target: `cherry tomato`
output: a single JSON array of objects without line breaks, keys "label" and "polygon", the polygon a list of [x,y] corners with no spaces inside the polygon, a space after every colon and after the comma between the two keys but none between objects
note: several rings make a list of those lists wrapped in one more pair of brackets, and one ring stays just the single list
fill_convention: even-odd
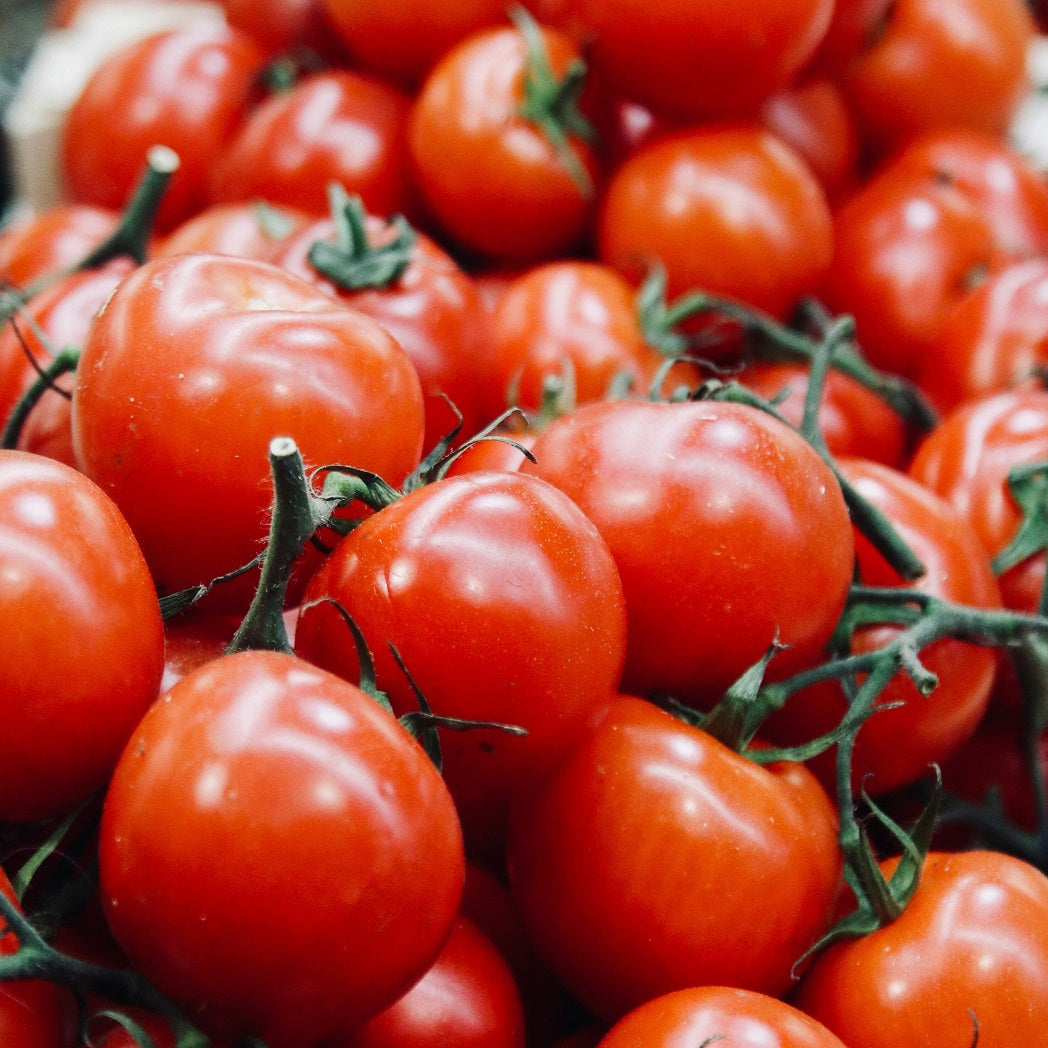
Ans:
[{"label": "cherry tomato", "polygon": [[409,101],[400,91],[382,80],[338,68],[305,77],[289,90],[268,97],[246,119],[209,169],[209,203],[247,202],[257,199],[301,209],[318,216],[328,213],[327,187],[333,181],[361,197],[368,209],[382,216],[411,210],[404,137]]},{"label": "cherry tomato", "polygon": [[[167,593],[210,580],[245,565],[258,553],[272,496],[267,456],[270,441],[281,435],[295,439],[308,466],[341,461],[376,471],[396,485],[417,465],[422,441],[422,400],[417,377],[401,346],[378,323],[337,303],[307,283],[269,264],[219,255],[191,254],[150,261],[123,280],[91,327],[78,370],[73,406],[74,445],[79,466],[115,498],[138,536],[160,592]],[[244,608],[256,576],[249,575],[214,590],[215,604]]]},{"label": "cherry tomato", "polygon": [[118,214],[112,210],[85,204],[70,203],[57,206],[13,222],[0,233],[0,282],[18,288],[28,287],[40,278],[61,272],[76,264],[110,235],[118,223]]},{"label": "cherry tomato", "polygon": [[201,25],[169,30],[130,44],[109,57],[90,79],[65,119],[61,146],[63,170],[73,199],[118,210],[127,202],[141,174],[149,148],[159,143],[173,149],[181,161],[165,195],[157,219],[159,228],[170,228],[204,206],[206,177],[247,108],[265,57],[250,37],[223,25]]},{"label": "cherry tomato", "polygon": [[777,764],[761,767],[644,700],[622,697],[550,777],[519,801],[511,816],[508,863],[512,891],[538,950],[577,998],[597,1016],[611,1021],[658,995],[691,986],[724,984],[779,996],[791,986],[790,967],[825,929],[834,908],[840,871],[834,809],[814,777],[800,764]]},{"label": "cherry tomato", "polygon": [[[926,861],[916,893],[900,917],[868,936],[835,944],[817,958],[804,977],[794,1003],[837,1034],[851,1048],[887,1048],[904,1043],[1008,1048],[1017,1044],[1036,1044],[1048,1020],[1048,879],[1033,867],[1003,854],[984,850],[961,853],[932,853]],[[894,860],[883,865],[887,874],[895,867]]]},{"label": "cherry tomato", "polygon": [[[535,68],[524,34],[515,27],[498,27],[469,36],[442,57],[423,82],[409,119],[408,140],[413,176],[424,203],[443,233],[462,248],[498,262],[520,264],[542,260],[577,248],[588,231],[594,213],[592,186],[597,177],[597,154],[569,125],[563,151],[553,143],[538,121],[522,116],[526,80]],[[552,75],[560,78],[581,56],[578,46],[564,33],[545,27],[537,29]]]},{"label": "cherry tomato", "polygon": [[851,581],[853,562],[852,528],[840,489],[830,469],[797,433],[757,408],[727,403],[699,402],[682,404],[618,401],[585,406],[552,424],[532,446],[538,464],[525,463],[520,471],[540,476],[566,491],[592,520],[610,546],[622,578],[628,617],[627,656],[623,687],[640,695],[663,690],[685,700],[713,701],[750,666],[760,660],[775,638],[792,647],[772,661],[772,668],[782,673],[818,658],[837,621]]},{"label": "cherry tomato", "polygon": [[619,1021],[599,1043],[598,1048],[633,1048],[641,1044],[670,1048],[690,1048],[716,1041],[740,1048],[845,1048],[841,1041],[822,1025],[788,1004],[766,995],[728,987],[704,986],[679,990],[647,1002]]},{"label": "cherry tomato", "polygon": [[127,523],[111,500],[82,474],[58,462],[19,451],[1,451],[0,456],[0,573],[4,580],[0,613],[5,640],[2,657],[3,719],[9,747],[0,772],[0,820],[25,822],[62,814],[104,786],[126,740],[158,693],[163,660],[163,633],[159,607],[143,555]]},{"label": "cherry tomato", "polygon": [[656,261],[665,268],[671,297],[696,289],[732,297],[783,319],[791,312],[800,297],[815,290],[824,277],[832,252],[832,220],[823,190],[806,164],[775,136],[754,126],[696,128],[657,140],[628,159],[610,179],[599,220],[599,253],[601,260],[636,279]]},{"label": "cherry tomato", "polygon": [[182,679],[151,709],[129,742],[106,795],[99,849],[101,891],[112,932],[140,971],[185,1007],[192,1018],[226,1037],[257,1035],[274,1048],[305,1044],[348,1030],[393,1003],[430,967],[451,931],[465,877],[461,833],[448,791],[423,750],[390,715],[354,686],[287,654],[246,652],[209,662]]}]

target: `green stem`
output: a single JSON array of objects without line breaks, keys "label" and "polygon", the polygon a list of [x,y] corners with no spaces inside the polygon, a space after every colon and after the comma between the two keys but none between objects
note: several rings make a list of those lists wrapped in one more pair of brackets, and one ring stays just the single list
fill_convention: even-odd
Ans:
[{"label": "green stem", "polygon": [[66,347],[55,354],[52,360],[46,367],[38,368],[37,377],[16,403],[0,435],[0,447],[7,449],[16,448],[24,425],[30,413],[42,396],[49,390],[55,390],[64,395],[68,395],[56,387],[56,380],[64,374],[75,372],[80,356],[80,350],[76,347]]}]

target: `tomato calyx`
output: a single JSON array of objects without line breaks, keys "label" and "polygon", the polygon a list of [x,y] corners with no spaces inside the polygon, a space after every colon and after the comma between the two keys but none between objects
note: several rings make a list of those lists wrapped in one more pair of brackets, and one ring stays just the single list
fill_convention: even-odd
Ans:
[{"label": "tomato calyx", "polygon": [[569,64],[562,77],[558,79],[553,72],[539,26],[527,9],[515,5],[509,14],[524,41],[527,53],[524,83],[524,98],[517,110],[520,116],[540,130],[583,195],[588,198],[594,194],[593,182],[587,170],[569,146],[572,135],[588,144],[595,142],[597,137],[595,129],[578,108],[578,101],[585,85],[588,71],[585,61],[578,57]]},{"label": "tomato calyx", "polygon": [[417,240],[416,232],[404,216],[395,214],[389,221],[386,228],[394,233],[392,237],[376,247],[369,242],[366,227],[366,211],[359,195],[349,195],[341,185],[333,184],[328,189],[331,215],[335,234],[334,241],[318,240],[309,248],[308,261],[316,271],[329,279],[340,289],[350,291],[390,287],[398,281],[411,263]]}]

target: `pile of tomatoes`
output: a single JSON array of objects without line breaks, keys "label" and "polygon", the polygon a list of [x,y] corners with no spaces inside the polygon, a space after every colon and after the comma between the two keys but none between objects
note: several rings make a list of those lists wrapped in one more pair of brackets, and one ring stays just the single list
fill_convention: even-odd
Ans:
[{"label": "pile of tomatoes", "polygon": [[[507,11],[502,0],[221,0],[223,16],[149,36],[114,52],[89,80],[67,116],[60,141],[69,201],[0,228],[0,919],[0,1044],[5,1048],[680,1048],[713,1044],[786,1048],[1008,1048],[1046,1044],[1048,1024],[1048,530],[1048,182],[1009,138],[1039,21],[1024,0],[535,0]],[[54,26],[73,23],[83,2],[64,0],[51,12]]]}]

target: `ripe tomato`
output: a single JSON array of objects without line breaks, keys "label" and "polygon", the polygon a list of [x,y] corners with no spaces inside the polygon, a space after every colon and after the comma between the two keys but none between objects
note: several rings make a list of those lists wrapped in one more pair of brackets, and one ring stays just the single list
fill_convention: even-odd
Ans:
[{"label": "ripe tomato", "polygon": [[308,222],[312,216],[296,208],[275,207],[257,201],[211,205],[185,221],[153,248],[151,258],[194,252],[208,252],[267,261],[281,242]]},{"label": "ripe tomato", "polygon": [[[1048,879],[1036,869],[1012,857],[988,850],[962,853],[932,853],[926,861],[916,892],[900,918],[865,937],[836,943],[818,956],[803,978],[794,1003],[827,1026],[851,1048],[893,1048],[903,1043],[1011,1048],[1018,1044],[1038,1044],[1048,1021]],[[887,874],[895,867],[894,860],[883,865]]]},{"label": "ripe tomato", "polygon": [[827,76],[835,80],[853,58],[868,49],[882,31],[885,19],[894,0],[850,0],[835,4],[830,23],[811,61],[804,71],[808,75]]},{"label": "ripe tomato", "polygon": [[833,227],[825,194],[812,172],[790,148],[770,133],[755,126],[718,126],[693,129],[657,140],[628,159],[610,179],[599,217],[599,254],[602,261],[637,279],[656,261],[665,267],[670,297],[695,290],[730,296],[783,319],[791,312],[801,296],[814,291],[822,280],[831,259]]},{"label": "ripe tomato", "polygon": [[327,188],[333,181],[361,197],[368,209],[382,216],[411,210],[404,140],[409,101],[400,91],[382,80],[338,68],[305,77],[288,91],[269,96],[245,120],[210,167],[208,197],[210,203],[248,202],[256,199],[298,208],[319,216],[327,213]]},{"label": "ripe tomato", "polygon": [[831,0],[719,0],[698,4],[685,0],[665,0],[659,4],[630,0],[608,3],[603,0],[574,0],[570,6],[585,38],[590,38],[593,64],[621,87],[624,94],[657,109],[698,122],[753,114],[765,98],[791,81],[813,53],[828,27],[834,6]]},{"label": "ripe tomato", "polygon": [[229,24],[252,37],[268,55],[277,55],[304,47],[317,51],[333,60],[339,60],[338,49],[332,47],[332,35],[322,15],[320,0],[219,0]]},{"label": "ripe tomato", "polygon": [[26,288],[42,277],[60,272],[76,264],[110,235],[118,223],[118,214],[112,210],[85,204],[72,203],[57,206],[13,222],[0,232],[0,283],[17,288]]},{"label": "ripe tomato", "polygon": [[385,710],[354,686],[286,654],[246,651],[209,662],[181,680],[151,709],[129,742],[106,795],[99,849],[101,892],[114,935],[140,971],[186,1008],[192,1019],[227,1037],[256,1035],[274,1048],[305,1044],[346,1031],[394,1002],[431,966],[450,932],[462,891],[464,868],[461,834],[450,795],[423,750]]},{"label": "ripe tomato", "polygon": [[792,647],[773,660],[772,671],[784,673],[818,658],[837,621],[851,581],[853,562],[852,528],[840,489],[830,469],[796,432],[759,409],[724,402],[665,403],[617,401],[586,406],[553,423],[532,446],[538,464],[524,463],[520,471],[540,476],[569,493],[608,542],[622,578],[628,616],[627,655],[623,686],[632,693],[668,692],[682,699],[711,702],[763,655],[775,638]]},{"label": "ripe tomato", "polygon": [[388,649],[392,643],[435,714],[520,726],[529,735],[515,738],[497,730],[441,731],[445,776],[458,805],[471,846],[491,846],[512,796],[559,760],[609,700],[618,683],[625,645],[625,617],[621,585],[611,554],[595,528],[563,493],[529,475],[506,473],[470,473],[423,487],[372,516],[342,541],[308,584],[297,628],[296,650],[304,657],[353,681],[360,677],[355,647],[342,619],[329,604],[312,604],[323,597],[337,600],[359,625],[374,655],[378,686],[388,693],[398,714],[417,708],[419,702]]},{"label": "ripe tomato", "polygon": [[638,1045],[657,1045],[661,1048],[693,1048],[723,1039],[725,1044],[742,1048],[846,1048],[834,1034],[810,1017],[778,999],[749,991],[719,986],[704,986],[679,990],[647,1002],[619,1021],[599,1043],[598,1048],[634,1048]]},{"label": "ripe tomato", "polygon": [[834,808],[814,777],[800,764],[774,764],[763,768],[644,700],[621,697],[557,770],[513,808],[507,857],[511,887],[537,949],[573,994],[598,1017],[613,1020],[658,995],[691,986],[728,985],[780,996],[790,987],[790,967],[827,927],[836,899],[840,870]]},{"label": "ripe tomato", "polygon": [[[593,218],[592,183],[598,178],[596,153],[570,124],[562,129],[567,137],[563,151],[552,142],[537,119],[522,115],[527,80],[537,72],[523,33],[515,27],[499,27],[472,34],[445,54],[424,80],[409,119],[408,144],[414,179],[425,205],[445,235],[462,248],[500,262],[527,264],[578,248]],[[553,77],[561,78],[581,58],[578,46],[567,35],[551,28],[537,29]]]},{"label": "ripe tomato", "polygon": [[107,59],[88,82],[67,116],[61,145],[63,170],[73,199],[114,209],[123,208],[140,176],[149,148],[159,143],[177,152],[181,163],[166,192],[158,214],[158,228],[171,228],[203,206],[207,173],[226,148],[227,141],[242,118],[266,58],[250,37],[223,25],[206,24],[165,31],[127,45]]},{"label": "ripe tomato", "polygon": [[[417,377],[401,346],[376,322],[341,305],[303,281],[266,263],[209,254],[191,254],[149,261],[122,282],[90,328],[78,371],[73,406],[74,447],[81,468],[111,494],[131,523],[162,594],[211,580],[251,561],[265,537],[264,524],[272,496],[267,457],[269,443],[277,436],[292,436],[309,466],[346,461],[400,483],[419,461],[423,429],[422,400]],[[255,576],[247,576],[214,591],[215,602],[245,608]]]},{"label": "ripe tomato", "polygon": [[0,667],[4,730],[9,747],[0,772],[0,821],[24,822],[63,814],[104,785],[128,736],[157,695],[163,663],[163,629],[154,589],[139,546],[116,506],[96,485],[67,465],[19,451],[0,451],[0,575],[4,580],[0,602],[0,630],[5,638]]}]

